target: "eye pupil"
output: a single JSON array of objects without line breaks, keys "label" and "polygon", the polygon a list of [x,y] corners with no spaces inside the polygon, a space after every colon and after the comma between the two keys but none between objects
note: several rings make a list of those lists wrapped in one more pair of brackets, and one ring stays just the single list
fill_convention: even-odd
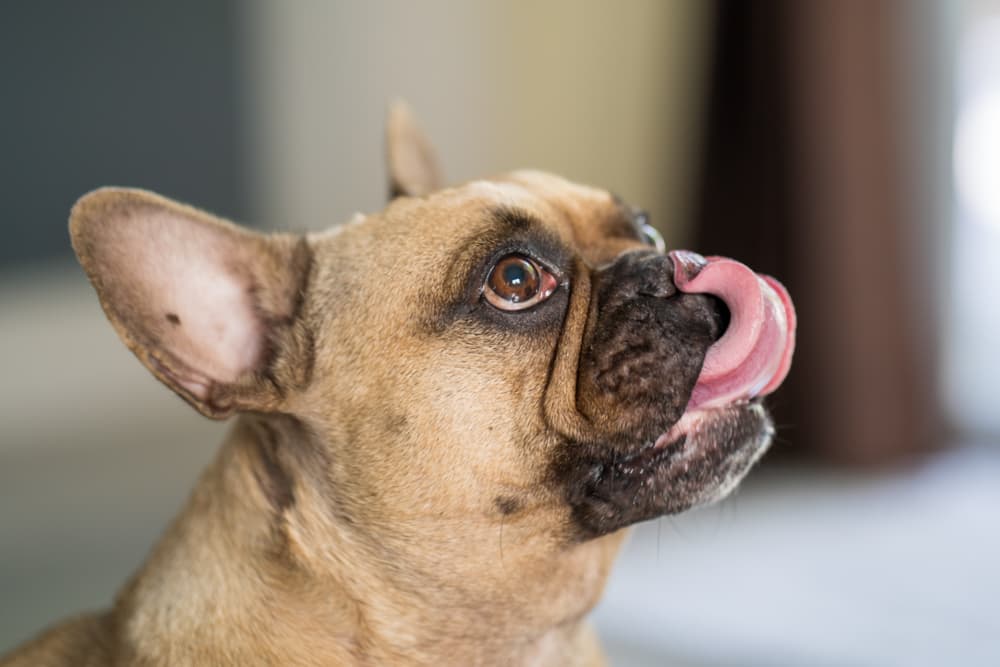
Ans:
[{"label": "eye pupil", "polygon": [[506,283],[511,286],[514,287],[520,286],[526,279],[526,273],[524,267],[521,265],[511,263],[504,267],[503,274],[503,278]]},{"label": "eye pupil", "polygon": [[495,264],[488,277],[484,289],[485,298],[493,305],[503,310],[519,310],[528,308],[549,296],[554,288],[555,282],[551,275],[532,260],[519,254],[513,254],[502,258]]}]

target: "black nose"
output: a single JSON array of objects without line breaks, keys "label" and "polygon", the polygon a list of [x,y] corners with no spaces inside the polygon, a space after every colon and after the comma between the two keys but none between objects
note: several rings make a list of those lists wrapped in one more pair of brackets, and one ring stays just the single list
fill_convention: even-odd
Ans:
[{"label": "black nose", "polygon": [[598,290],[597,295],[599,307],[612,307],[639,297],[669,298],[681,294],[673,282],[674,265],[667,256],[648,250],[629,251],[617,257],[615,261],[599,270],[596,275]]},{"label": "black nose", "polygon": [[721,338],[728,326],[731,318],[729,309],[721,299],[709,294],[685,294],[680,292],[674,283],[674,264],[668,256],[649,250],[625,252],[597,273],[597,296],[599,309],[620,307],[637,299],[648,298],[677,300],[679,307],[683,301],[683,309],[689,316],[708,321],[713,342]]}]

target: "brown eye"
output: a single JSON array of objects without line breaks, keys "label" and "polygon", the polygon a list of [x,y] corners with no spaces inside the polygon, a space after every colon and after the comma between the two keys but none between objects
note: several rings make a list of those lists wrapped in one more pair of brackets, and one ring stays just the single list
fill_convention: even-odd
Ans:
[{"label": "brown eye", "polygon": [[513,254],[502,258],[495,264],[488,277],[484,289],[484,296],[490,304],[501,310],[515,311],[529,308],[549,297],[557,286],[556,279],[546,270],[530,259],[521,255]]}]

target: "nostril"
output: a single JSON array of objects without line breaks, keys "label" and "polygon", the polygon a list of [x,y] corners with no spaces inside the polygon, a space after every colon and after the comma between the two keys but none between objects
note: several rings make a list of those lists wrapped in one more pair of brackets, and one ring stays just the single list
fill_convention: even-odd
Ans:
[{"label": "nostril", "polygon": [[693,252],[684,250],[673,250],[667,253],[672,263],[673,271],[673,278],[676,285],[680,288],[695,279],[698,274],[707,266],[708,262],[705,257]]},{"label": "nostril", "polygon": [[715,295],[708,294],[707,296],[710,302],[718,328],[713,338],[713,342],[720,340],[728,329],[731,321],[731,312],[723,300]]}]

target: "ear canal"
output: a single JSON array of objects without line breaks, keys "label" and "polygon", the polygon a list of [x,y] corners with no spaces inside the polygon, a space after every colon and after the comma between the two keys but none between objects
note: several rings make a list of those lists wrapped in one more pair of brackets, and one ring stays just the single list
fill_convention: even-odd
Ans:
[{"label": "ear canal", "polygon": [[400,196],[423,196],[441,188],[443,184],[442,173],[435,153],[428,139],[418,126],[408,105],[402,101],[396,101],[390,107],[388,117],[386,134],[388,165],[390,180],[390,199]]},{"label": "ear canal", "polygon": [[294,330],[312,255],[305,239],[289,236],[264,236],[146,191],[105,187],[82,197],[71,211],[70,230],[73,247],[99,298],[102,307],[120,337],[154,375],[208,417],[222,418],[240,409],[268,410],[276,407],[287,380],[275,371],[276,363],[293,351],[303,332]]}]

